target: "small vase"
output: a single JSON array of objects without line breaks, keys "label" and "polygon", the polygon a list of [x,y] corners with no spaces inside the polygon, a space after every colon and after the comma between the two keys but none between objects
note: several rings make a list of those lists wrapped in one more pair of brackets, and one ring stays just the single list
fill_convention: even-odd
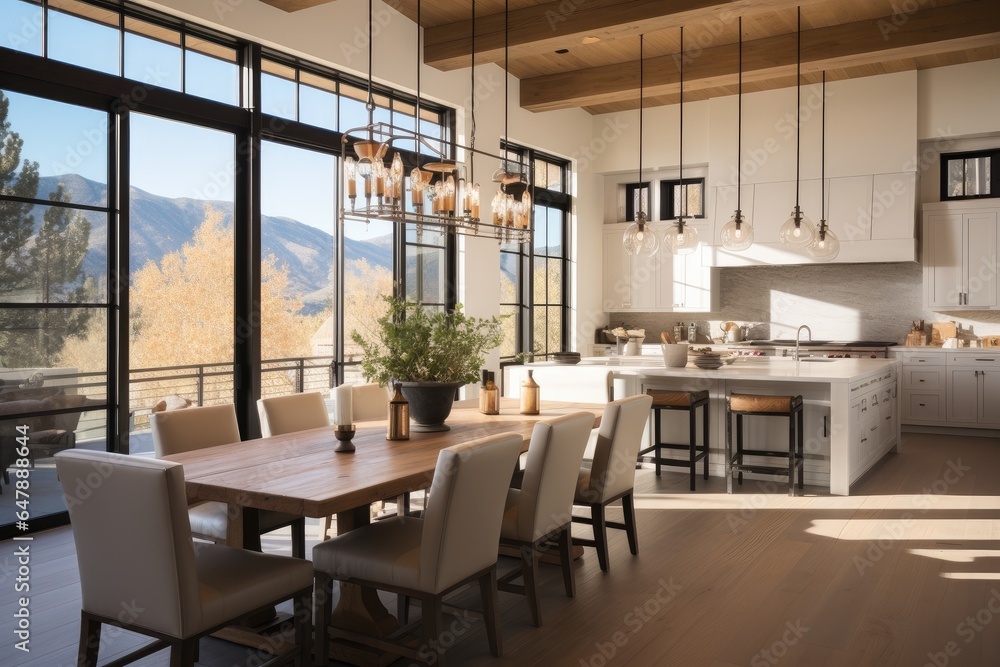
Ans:
[{"label": "small vase", "polygon": [[484,384],[480,389],[479,399],[480,401],[479,409],[481,413],[489,415],[495,415],[499,414],[499,390],[494,381],[494,376],[492,372],[484,372],[486,379]]},{"label": "small vase", "polygon": [[520,397],[520,414],[531,415],[538,415],[540,402],[540,388],[533,378],[533,370],[527,370],[527,378],[522,382]]},{"label": "small vase", "polygon": [[401,392],[401,385],[398,383],[394,383],[394,395],[389,403],[388,410],[388,422],[386,439],[391,441],[404,440],[408,440],[410,427],[409,420],[409,403],[403,396]]}]

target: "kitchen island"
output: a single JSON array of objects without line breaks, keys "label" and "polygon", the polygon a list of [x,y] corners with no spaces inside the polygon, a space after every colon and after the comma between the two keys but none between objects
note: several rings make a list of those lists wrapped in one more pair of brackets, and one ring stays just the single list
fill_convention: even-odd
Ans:
[{"label": "kitchen island", "polygon": [[[712,475],[725,476],[725,397],[733,392],[804,396],[805,479],[808,484],[828,486],[833,495],[849,495],[851,485],[890,451],[898,451],[900,436],[897,402],[898,361],[893,359],[832,359],[744,358],[715,370],[702,370],[692,366],[666,369],[658,356],[608,358],[586,358],[578,365],[535,364],[507,367],[506,395],[516,395],[525,371],[532,368],[543,399],[561,400],[561,387],[573,386],[575,379],[591,378],[595,367],[605,367],[613,376],[614,398],[644,393],[647,389],[708,390],[710,395],[710,470]],[[787,448],[787,421],[768,417],[747,419],[748,446],[779,451]],[[664,414],[664,435],[671,442],[687,442],[687,423],[684,414]],[[650,438],[650,428],[644,437]]]}]

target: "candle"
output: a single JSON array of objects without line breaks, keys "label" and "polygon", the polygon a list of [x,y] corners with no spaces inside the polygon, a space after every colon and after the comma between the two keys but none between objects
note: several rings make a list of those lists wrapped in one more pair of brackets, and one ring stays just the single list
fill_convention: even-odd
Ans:
[{"label": "candle", "polygon": [[349,425],[353,424],[352,394],[352,384],[344,384],[336,387],[334,391],[335,405],[335,420],[337,425]]}]

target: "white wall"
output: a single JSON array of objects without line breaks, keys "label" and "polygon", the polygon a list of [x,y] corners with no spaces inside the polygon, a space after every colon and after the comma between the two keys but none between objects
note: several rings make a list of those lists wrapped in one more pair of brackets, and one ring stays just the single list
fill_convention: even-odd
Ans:
[{"label": "white wall", "polygon": [[918,105],[919,113],[918,139],[923,140],[945,137],[958,137],[997,132],[999,124],[997,110],[1000,106],[1000,59],[990,60],[920,71],[918,75],[919,89]]},{"label": "white wall", "polygon": [[[342,71],[367,77],[367,3],[363,0],[340,0],[290,14],[256,1],[238,0],[164,0],[144,4]],[[593,132],[591,115],[579,109],[534,114],[518,108],[519,82],[510,77],[510,97],[509,140],[574,160],[576,202],[573,221],[577,230],[600,225],[600,180],[579,158],[589,149]],[[375,2],[373,79],[399,90],[416,93],[416,25],[393,8],[393,3]],[[467,239],[460,245],[459,296],[470,315],[489,316],[499,313],[499,253],[497,243],[489,239]],[[476,67],[476,148],[498,154],[504,125],[504,73],[501,67],[491,64]],[[443,73],[426,65],[421,72],[421,96],[457,109],[457,136],[459,143],[467,143],[467,117],[471,104],[469,69]],[[574,263],[572,280],[580,311],[603,321],[603,313],[592,314],[600,304],[600,272],[590,269],[578,272]],[[489,180],[497,162],[481,155],[475,162],[477,180],[481,183],[483,201],[491,201],[495,190]],[[601,257],[594,236],[580,232],[573,237],[575,257]],[[591,331],[580,340],[589,342],[595,325],[587,324]],[[496,367],[495,356],[489,365]]]}]

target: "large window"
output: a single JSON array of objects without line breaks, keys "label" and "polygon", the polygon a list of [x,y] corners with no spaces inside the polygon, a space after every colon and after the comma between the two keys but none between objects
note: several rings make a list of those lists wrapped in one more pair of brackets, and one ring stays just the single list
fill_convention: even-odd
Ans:
[{"label": "large window", "polygon": [[683,183],[678,179],[660,181],[660,220],[673,220],[683,213],[687,218],[705,218],[704,198],[705,190],[705,178],[683,178]]},{"label": "large window", "polygon": [[520,355],[542,360],[552,353],[564,350],[569,342],[567,319],[568,303],[568,222],[571,200],[567,190],[568,162],[532,150],[510,146],[507,153],[513,161],[519,160],[529,166],[529,181],[533,198],[533,238],[531,244],[502,243],[500,257],[501,313],[511,315],[505,321],[504,340],[501,347],[501,360],[509,361]]},{"label": "large window", "polygon": [[44,527],[47,517],[65,511],[64,499],[56,481],[53,454],[72,447],[106,449],[107,441],[109,285],[108,280],[108,151],[109,115],[105,112],[0,89],[0,477],[2,524],[14,521],[17,509],[25,513],[31,527]]}]

